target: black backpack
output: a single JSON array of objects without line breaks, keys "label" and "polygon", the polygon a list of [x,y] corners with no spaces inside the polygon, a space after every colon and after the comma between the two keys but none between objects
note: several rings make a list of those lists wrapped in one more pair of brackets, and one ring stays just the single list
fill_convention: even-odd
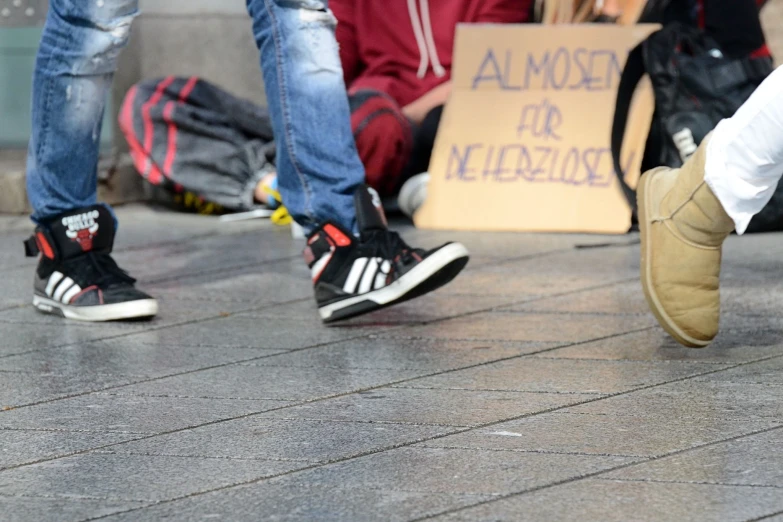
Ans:
[{"label": "black backpack", "polygon": [[[631,101],[638,84],[645,74],[649,75],[653,88],[655,100],[655,111],[642,162],[642,172],[658,166],[680,167],[721,120],[732,116],[774,68],[770,58],[753,58],[731,59],[724,57],[717,44],[700,29],[679,23],[672,23],[653,34],[631,51],[620,81],[611,139],[611,145],[615,171],[623,191],[636,216],[635,192],[627,185],[620,161],[620,157]],[[766,208],[753,219],[748,232],[783,230],[783,185]]]}]

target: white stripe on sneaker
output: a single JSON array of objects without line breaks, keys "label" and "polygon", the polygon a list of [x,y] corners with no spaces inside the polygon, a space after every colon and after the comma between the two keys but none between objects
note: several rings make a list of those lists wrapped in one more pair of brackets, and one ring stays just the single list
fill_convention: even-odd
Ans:
[{"label": "white stripe on sneaker", "polygon": [[368,261],[368,258],[359,258],[355,260],[343,289],[347,293],[355,293],[357,287],[361,276]]},{"label": "white stripe on sneaker", "polygon": [[379,271],[376,277],[374,288],[376,290],[386,286],[387,279],[391,268],[391,264],[389,260],[384,260],[380,267]]},{"label": "white stripe on sneaker", "polygon": [[363,294],[369,292],[372,288],[375,277],[378,272],[379,264],[379,258],[370,258],[361,281],[358,293]]},{"label": "white stripe on sneaker", "polygon": [[82,291],[81,287],[77,284],[74,284],[62,297],[61,301],[65,304],[70,304],[70,301],[78,294]]},{"label": "white stripe on sneaker", "polygon": [[460,259],[469,257],[469,251],[460,243],[451,243],[437,250],[425,258],[408,272],[390,284],[382,288],[365,295],[357,295],[346,298],[331,304],[319,307],[319,314],[324,321],[330,321],[335,313],[363,302],[371,301],[381,306],[391,303],[402,298],[406,294],[425,282],[439,271],[448,265]]},{"label": "white stripe on sneaker", "polygon": [[52,297],[54,300],[62,302],[62,298],[66,291],[71,288],[72,285],[74,285],[74,281],[70,278],[66,277],[57,287]]},{"label": "white stripe on sneaker", "polygon": [[47,296],[51,297],[54,290],[56,286],[60,281],[63,277],[63,274],[57,271],[55,271],[49,278],[45,292]]},{"label": "white stripe on sneaker", "polygon": [[312,266],[311,271],[311,277],[315,283],[316,281],[329,262],[332,258],[334,254],[334,248],[332,248],[330,252],[325,254]]},{"label": "white stripe on sneaker", "polygon": [[382,272],[378,272],[378,273],[375,280],[374,289],[376,290],[381,288],[386,285],[387,275]]}]

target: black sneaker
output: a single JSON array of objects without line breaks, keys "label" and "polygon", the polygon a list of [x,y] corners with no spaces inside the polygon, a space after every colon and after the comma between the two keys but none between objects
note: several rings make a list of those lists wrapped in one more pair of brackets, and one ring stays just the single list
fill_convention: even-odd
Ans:
[{"label": "black sneaker", "polygon": [[320,316],[327,323],[370,312],[420,296],[441,287],[455,278],[468,262],[470,253],[460,243],[449,243],[430,251],[409,247],[396,232],[389,231],[378,194],[371,187],[363,186],[357,192],[355,198],[360,235],[358,239],[348,231],[333,223],[325,224],[309,236],[304,255],[311,269]]},{"label": "black sneaker", "polygon": [[110,255],[113,246],[115,226],[111,213],[103,206],[97,205],[62,214],[38,226],[34,235],[25,244],[26,255],[32,257],[41,254],[35,277],[33,305],[40,311],[82,321],[109,321],[155,316],[158,310],[157,300],[134,288],[135,280],[119,267]]}]

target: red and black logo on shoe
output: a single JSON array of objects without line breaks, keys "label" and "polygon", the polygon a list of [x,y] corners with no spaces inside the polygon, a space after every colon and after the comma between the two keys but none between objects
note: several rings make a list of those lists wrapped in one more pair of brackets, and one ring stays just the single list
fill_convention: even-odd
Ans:
[{"label": "red and black logo on shoe", "polygon": [[115,232],[115,226],[114,219],[109,209],[100,205],[77,209],[66,214],[62,214],[40,223],[34,236],[25,241],[25,254],[31,257],[42,253],[46,258],[54,260],[69,259],[89,252],[110,253],[112,249]]},{"label": "red and black logo on shoe", "polygon": [[93,249],[93,242],[99,231],[99,226],[98,219],[100,215],[99,210],[94,210],[84,213],[63,217],[61,221],[67,237],[78,244],[85,253]]}]

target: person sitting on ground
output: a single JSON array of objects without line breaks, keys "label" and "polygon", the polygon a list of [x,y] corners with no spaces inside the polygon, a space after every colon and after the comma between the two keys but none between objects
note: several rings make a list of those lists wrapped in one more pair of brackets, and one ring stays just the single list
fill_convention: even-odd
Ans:
[{"label": "person sitting on ground", "polygon": [[330,6],[338,20],[336,35],[352,112],[352,124],[360,156],[365,166],[368,183],[383,196],[394,195],[406,176],[427,170],[442,109],[451,91],[451,72],[456,25],[460,23],[521,23],[529,21],[533,0],[459,0],[432,2],[428,0],[407,0],[407,6],[390,9],[384,3],[355,0],[331,0]]},{"label": "person sitting on ground", "polygon": [[[331,0],[328,5],[338,20],[336,33],[349,99],[352,126],[359,154],[366,171],[366,182],[384,197],[395,195],[406,178],[428,169],[433,146],[443,107],[451,91],[451,72],[456,25],[460,23],[524,23],[530,20],[533,0],[459,0],[432,2],[425,0],[408,0],[407,7],[390,8],[384,2],[368,2],[357,0]],[[263,203],[269,198],[260,184],[257,197]]]}]

